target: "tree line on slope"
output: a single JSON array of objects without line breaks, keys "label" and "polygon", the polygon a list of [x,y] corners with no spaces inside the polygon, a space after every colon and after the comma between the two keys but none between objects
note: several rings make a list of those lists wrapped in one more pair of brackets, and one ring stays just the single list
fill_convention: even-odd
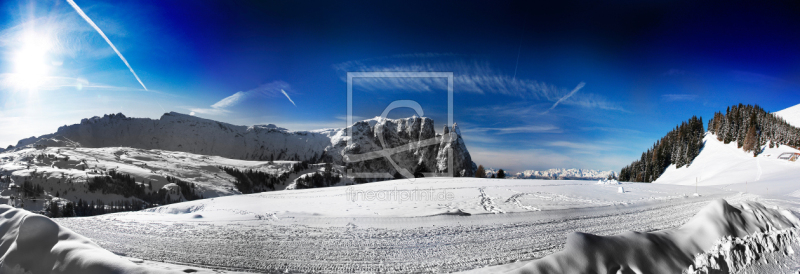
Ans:
[{"label": "tree line on slope", "polygon": [[341,175],[333,173],[333,168],[332,163],[329,161],[325,163],[324,170],[322,173],[318,172],[314,172],[313,174],[298,178],[296,181],[296,189],[316,188],[321,187],[326,187],[334,185],[339,183],[341,179]]},{"label": "tree line on slope", "polygon": [[176,202],[189,201],[204,198],[195,192],[196,186],[194,183],[187,182],[167,175],[166,179],[170,183],[174,183],[178,186],[183,197],[173,201],[166,189],[160,189],[153,191],[151,182],[147,185],[143,182],[137,183],[132,175],[110,170],[107,176],[96,176],[89,180],[87,186],[89,192],[95,192],[100,191],[104,194],[116,194],[124,196],[125,198],[134,197],[139,199],[149,204],[159,205],[168,204]]},{"label": "tree line on slope", "polygon": [[736,142],[737,146],[747,152],[753,152],[755,157],[761,152],[761,148],[769,143],[769,147],[772,148],[776,146],[785,145],[796,148],[800,148],[800,129],[792,126],[781,118],[767,112],[757,105],[746,105],[740,104],[728,107],[725,113],[718,112],[714,114],[714,118],[708,121],[708,131],[717,135],[717,139],[727,144],[732,142]]},{"label": "tree line on slope", "polygon": [[700,152],[703,145],[704,126],[701,118],[694,116],[690,119],[682,123],[658,141],[652,147],[642,154],[640,159],[621,169],[619,176],[619,181],[640,182],[654,182],[671,164],[675,164],[678,168],[689,165]]},{"label": "tree line on slope", "polygon": [[[295,174],[305,170],[309,169],[311,161],[303,161],[302,162],[293,164],[290,171],[279,175],[275,175],[265,172],[251,169],[241,170],[233,167],[217,166],[219,168],[235,178],[234,185],[242,194],[258,193],[272,190],[276,190],[275,185],[285,182],[291,173]],[[316,154],[313,159],[317,159]]]},{"label": "tree line on slope", "polygon": [[93,216],[111,213],[131,211],[136,211],[151,207],[153,205],[149,205],[139,200],[124,200],[114,201],[109,204],[107,204],[101,200],[87,202],[81,199],[77,202],[68,202],[63,205],[60,204],[54,200],[49,202],[45,209],[45,214],[49,217],[53,218],[66,217],[70,217]]},{"label": "tree line on slope", "polygon": [[[172,200],[169,190],[161,188],[153,192],[152,181],[147,184],[137,183],[131,175],[112,170],[105,175],[92,177],[87,183],[87,190],[92,193],[100,191],[104,194],[116,194],[129,198],[133,197],[137,199],[127,199],[116,201],[106,204],[101,200],[87,202],[80,199],[76,202],[59,203],[53,198],[45,208],[45,214],[51,217],[93,216],[110,213],[140,210],[168,204],[199,199],[203,199],[203,194],[196,194],[196,185],[170,176],[166,176],[167,182],[177,184],[182,198]],[[44,194],[43,190],[35,195]],[[58,192],[53,196],[58,197]]]}]

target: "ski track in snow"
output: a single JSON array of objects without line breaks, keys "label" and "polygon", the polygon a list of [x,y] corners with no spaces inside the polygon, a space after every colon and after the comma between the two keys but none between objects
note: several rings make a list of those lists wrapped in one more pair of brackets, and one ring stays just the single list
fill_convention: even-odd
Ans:
[{"label": "ski track in snow", "polygon": [[[460,224],[453,224],[452,218],[445,224],[423,219],[432,217],[418,217],[413,219],[428,226],[413,228],[385,228],[371,227],[369,223],[350,223],[341,226],[319,227],[270,221],[250,221],[227,223],[143,222],[104,217],[54,219],[60,224],[90,238],[104,248],[119,254],[155,261],[168,261],[228,270],[267,272],[313,272],[317,273],[358,272],[402,273],[413,272],[450,272],[468,270],[489,265],[503,264],[540,258],[563,249],[566,235],[576,231],[601,235],[614,235],[627,231],[651,231],[677,227],[689,219],[714,197],[706,197],[675,200],[668,202],[657,201],[647,207],[621,207],[611,210],[584,209],[575,217],[557,210],[515,214],[545,214],[549,217],[533,221],[518,221],[526,218],[509,219],[518,222],[481,222],[484,216],[505,216],[509,214],[460,217],[454,217]],[[481,190],[482,203],[491,211],[494,201]],[[409,218],[372,219],[376,222],[406,222]],[[749,199],[745,194],[724,197],[732,202]]]}]

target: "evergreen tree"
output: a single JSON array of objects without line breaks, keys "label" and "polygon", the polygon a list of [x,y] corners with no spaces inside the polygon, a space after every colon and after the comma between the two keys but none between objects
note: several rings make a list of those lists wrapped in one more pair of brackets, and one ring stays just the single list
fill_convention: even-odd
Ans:
[{"label": "evergreen tree", "polygon": [[479,165],[477,170],[475,174],[475,177],[478,178],[486,178],[486,175],[484,167],[481,165]]},{"label": "evergreen tree", "polygon": [[55,200],[51,200],[49,203],[47,211],[49,217],[54,218],[62,217],[60,208],[58,204]]},{"label": "evergreen tree", "polygon": [[74,207],[75,209],[74,203],[70,202],[68,202],[64,207],[62,210],[61,216],[64,217],[73,217],[75,216]]},{"label": "evergreen tree", "polygon": [[[656,142],[653,147],[642,153],[640,159],[635,161],[621,170],[619,176],[619,180],[623,181],[644,182],[651,182],[660,177],[664,170],[674,163],[678,169],[679,168],[689,165],[699,153],[703,146],[702,139],[704,132],[702,118],[692,117],[691,119],[683,123],[671,131],[664,137]],[[715,123],[710,120],[710,124]]]},{"label": "evergreen tree", "polygon": [[800,129],[792,126],[779,117],[767,112],[758,106],[746,105],[739,104],[728,108],[725,114],[719,113],[716,114],[710,124],[717,125],[723,125],[709,128],[709,132],[716,134],[718,139],[728,143],[736,141],[740,148],[748,152],[752,151],[756,156],[760,151],[761,147],[770,144],[776,147],[782,144],[786,144],[796,148],[800,143]]},{"label": "evergreen tree", "polygon": [[503,179],[504,177],[505,179],[505,171],[502,169],[500,169],[497,173],[497,178]]},{"label": "evergreen tree", "polygon": [[744,150],[748,152],[755,151],[756,151],[757,143],[756,129],[755,126],[750,126],[745,138],[743,142]]}]

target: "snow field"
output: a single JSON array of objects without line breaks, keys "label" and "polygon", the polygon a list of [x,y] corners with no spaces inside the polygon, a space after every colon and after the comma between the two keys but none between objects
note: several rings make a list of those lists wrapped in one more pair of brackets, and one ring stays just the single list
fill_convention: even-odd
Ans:
[{"label": "snow field", "polygon": [[[84,218],[56,219],[58,223],[86,235],[108,250],[134,257],[155,261],[166,260],[241,271],[272,272],[280,271],[330,273],[344,272],[429,273],[462,271],[487,266],[541,258],[563,248],[565,235],[577,231],[610,236],[631,230],[650,231],[675,227],[682,224],[712,199],[722,197],[740,201],[750,197],[736,193],[710,190],[705,197],[685,197],[680,186],[662,186],[650,184],[628,184],[631,193],[617,194],[617,186],[601,186],[589,181],[557,181],[527,180],[500,180],[461,178],[456,180],[434,178],[411,181],[399,180],[353,186],[361,190],[375,190],[407,184],[409,188],[431,186],[436,190],[446,189],[454,193],[454,200],[442,205],[439,201],[419,202],[362,201],[349,203],[344,196],[345,187],[277,192],[209,199],[202,208],[196,207],[197,201],[165,206],[185,214],[170,214],[150,212],[128,212]],[[626,206],[608,196],[628,197]],[[273,213],[274,218],[257,219],[256,214]],[[448,214],[459,210],[468,214]],[[543,200],[534,196],[547,194]],[[535,197],[521,202],[521,197]],[[203,218],[192,218],[199,213]]]}]

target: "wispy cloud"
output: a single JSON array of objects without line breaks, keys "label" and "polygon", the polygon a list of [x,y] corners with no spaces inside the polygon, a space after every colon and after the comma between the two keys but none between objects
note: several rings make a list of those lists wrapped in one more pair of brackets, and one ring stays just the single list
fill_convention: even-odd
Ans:
[{"label": "wispy cloud", "polygon": [[698,95],[694,94],[665,94],[661,96],[663,100],[668,101],[666,102],[681,101],[692,101],[698,98]]},{"label": "wispy cloud", "polygon": [[223,99],[212,105],[210,106],[213,108],[218,109],[222,109],[230,107],[236,104],[240,101],[245,97],[247,96],[247,93],[240,91]]},{"label": "wispy cloud", "polygon": [[294,103],[284,89],[288,89],[291,90],[289,84],[283,81],[275,81],[270,83],[264,84],[250,90],[237,92],[211,105],[210,108],[190,108],[190,111],[197,113],[216,115],[228,113],[231,112],[227,109],[234,106],[247,99],[259,96],[274,97],[280,96],[282,94],[288,98],[290,102],[294,105]]},{"label": "wispy cloud", "polygon": [[67,0],[67,1],[85,21],[91,25],[104,39],[111,47],[114,51],[125,64],[136,79],[141,85],[146,91],[147,88],[140,79],[126,59],[121,53],[114,45],[105,34],[83,11],[73,0]]},{"label": "wispy cloud", "polygon": [[461,131],[466,133],[477,132],[493,132],[497,134],[503,134],[526,133],[559,133],[563,132],[561,128],[551,125],[531,125],[529,126],[501,127],[484,127],[468,128],[466,129],[462,128]]},{"label": "wispy cloud", "polygon": [[[369,62],[355,61],[346,62],[334,65],[335,69],[341,73],[343,81],[346,81],[346,72],[360,71],[375,72],[435,72],[450,71],[454,72],[454,92],[465,92],[481,94],[489,93],[520,97],[524,99],[546,101],[555,103],[550,108],[563,104],[582,107],[624,111],[622,107],[596,94],[586,93],[581,93],[581,97],[573,95],[586,84],[580,84],[577,89],[569,90],[546,83],[534,80],[518,78],[495,72],[487,62],[457,60],[455,61],[413,62],[404,64],[386,65],[368,65]],[[447,82],[442,78],[405,78],[401,77],[385,78],[360,78],[353,82],[360,89],[371,91],[379,91],[392,90],[418,92],[428,92],[447,89]]]}]

